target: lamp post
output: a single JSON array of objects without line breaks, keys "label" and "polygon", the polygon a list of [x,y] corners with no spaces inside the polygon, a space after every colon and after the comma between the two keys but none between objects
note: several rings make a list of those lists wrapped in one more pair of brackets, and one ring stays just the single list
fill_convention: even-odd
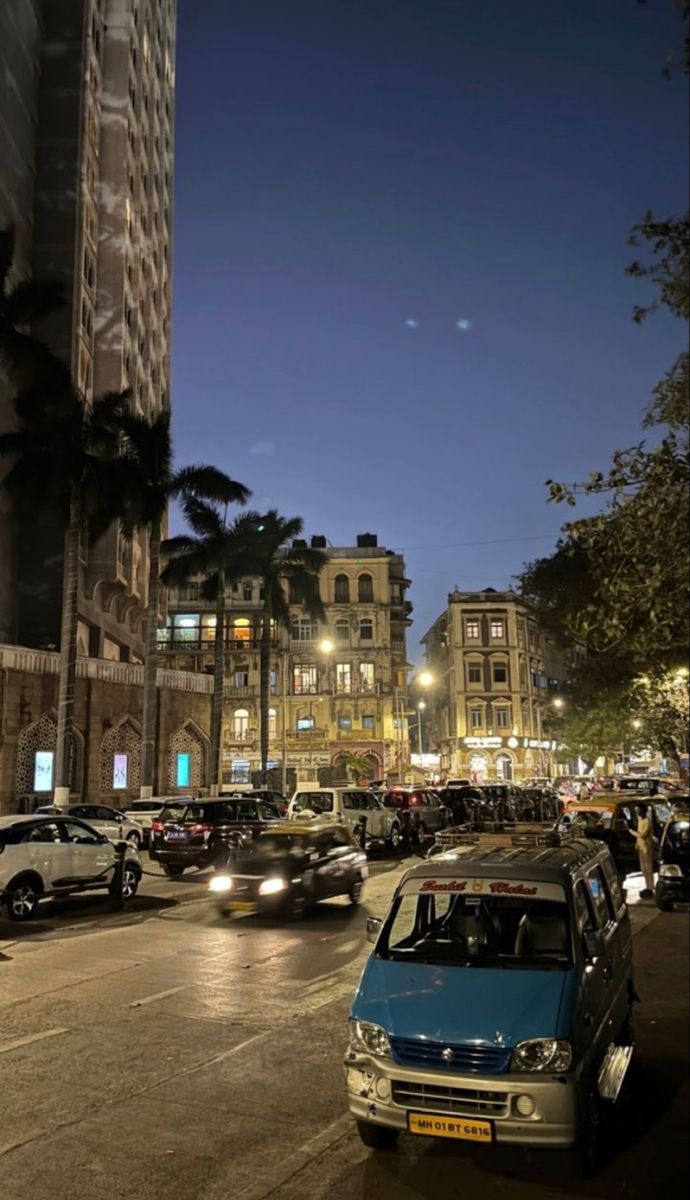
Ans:
[{"label": "lamp post", "polygon": [[423,754],[423,724],[422,719],[423,713],[426,707],[426,703],[424,700],[420,700],[417,705],[418,715],[418,732],[419,748],[420,758]]}]

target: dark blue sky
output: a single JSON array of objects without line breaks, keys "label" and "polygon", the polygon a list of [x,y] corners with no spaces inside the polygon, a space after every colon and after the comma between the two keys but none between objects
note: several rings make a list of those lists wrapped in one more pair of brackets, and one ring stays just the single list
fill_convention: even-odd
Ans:
[{"label": "dark blue sky", "polygon": [[409,656],[419,658],[418,638],[443,607],[451,587],[505,586],[525,559],[548,552],[567,511],[546,504],[545,478],[574,479],[605,463],[611,449],[638,439],[640,415],[652,387],[679,350],[684,330],[663,315],[637,328],[629,313],[649,292],[625,275],[627,231],[650,207],[660,215],[680,211],[687,202],[685,80],[664,81],[659,73],[668,52],[681,49],[679,22],[668,0],[462,0],[179,0],[176,154],[173,397],[178,460],[213,461],[253,488],[256,505],[304,516],[307,532],[325,533],[334,544],[351,544],[357,531],[374,530],[388,547],[405,548],[416,611]]}]

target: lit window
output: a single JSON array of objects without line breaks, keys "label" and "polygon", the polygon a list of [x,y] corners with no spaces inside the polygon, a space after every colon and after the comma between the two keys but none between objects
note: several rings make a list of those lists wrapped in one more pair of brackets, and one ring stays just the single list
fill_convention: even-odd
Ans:
[{"label": "lit window", "polygon": [[315,720],[313,715],[303,716],[298,717],[296,722],[298,731],[305,731],[313,729],[315,725]]},{"label": "lit window", "polygon": [[505,635],[505,628],[504,621],[500,619],[492,619],[490,625],[491,637],[495,639],[502,639]]},{"label": "lit window", "polygon": [[277,736],[277,710],[274,708],[269,708],[268,713],[268,732],[269,740],[274,740]]},{"label": "lit window", "polygon": [[509,710],[506,708],[494,709],[494,719],[496,727],[502,729],[507,729],[509,726]]},{"label": "lit window", "polygon": [[189,787],[191,780],[191,758],[189,753],[183,753],[181,752],[177,754],[176,767],[176,786],[183,788]]},{"label": "lit window", "polygon": [[483,678],[482,665],[478,663],[476,664],[469,664],[468,669],[468,682],[471,684],[481,684]]},{"label": "lit window", "polygon": [[236,741],[246,741],[248,736],[249,714],[247,709],[236,709],[233,715],[233,736]]},{"label": "lit window", "polygon": [[293,691],[295,695],[306,694],[316,694],[317,690],[317,671],[316,664],[303,663],[297,664],[293,667]]},{"label": "lit window", "polygon": [[506,663],[495,663],[493,665],[493,679],[494,683],[507,683],[508,679],[508,668]]},{"label": "lit window", "polygon": [[233,622],[232,635],[233,641],[248,641],[251,637],[251,628],[249,619],[245,618],[236,618]]},{"label": "lit window", "polygon": [[374,669],[374,663],[363,662],[359,664],[359,677],[360,691],[370,693],[374,691],[375,678]]},{"label": "lit window", "polygon": [[54,753],[51,751],[37,751],[35,755],[34,764],[34,776],[33,787],[35,792],[48,792],[52,790],[53,784],[53,775]]},{"label": "lit window", "polygon": [[351,665],[348,663],[336,663],[336,688],[339,693],[350,693],[352,685],[351,674]]},{"label": "lit window", "polygon": [[479,640],[480,632],[479,620],[466,620],[466,636],[468,640]]},{"label": "lit window", "polygon": [[128,755],[125,753],[115,753],[113,759],[113,768],[112,785],[114,790],[121,790],[127,788],[128,776]]},{"label": "lit window", "polygon": [[472,729],[483,728],[483,710],[480,708],[474,708],[470,710],[470,725]]},{"label": "lit window", "polygon": [[373,620],[366,618],[361,620],[359,626],[359,634],[361,640],[373,640]]}]

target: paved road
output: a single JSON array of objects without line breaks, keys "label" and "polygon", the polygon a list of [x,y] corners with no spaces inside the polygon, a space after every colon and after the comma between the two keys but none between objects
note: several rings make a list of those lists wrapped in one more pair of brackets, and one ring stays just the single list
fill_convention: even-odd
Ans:
[{"label": "paved road", "polygon": [[148,881],[136,908],[126,914],[103,914],[103,899],[77,898],[25,928],[0,925],[0,1195],[8,1200],[169,1200],[431,1200],[436,1197],[507,1200],[567,1196],[647,1198],[667,1188],[679,1193],[687,1174],[688,961],[686,913],[657,915],[654,907],[633,907],[641,1004],[637,1024],[640,1045],[630,1099],[612,1128],[610,1161],[594,1181],[579,1179],[570,1155],[454,1146],[404,1137],[396,1154],[372,1155],[361,1146],[346,1113],[341,1066],[349,1001],[366,952],[364,933],[366,910],[382,915],[401,865],[383,862],[376,865],[363,910],[335,901],[293,926],[275,928],[251,919],[222,921],[206,903],[204,880]]}]

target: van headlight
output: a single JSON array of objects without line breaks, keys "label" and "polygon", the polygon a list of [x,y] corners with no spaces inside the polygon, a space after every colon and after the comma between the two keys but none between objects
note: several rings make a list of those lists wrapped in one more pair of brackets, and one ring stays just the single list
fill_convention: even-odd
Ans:
[{"label": "van headlight", "polygon": [[385,1030],[378,1025],[363,1021],[351,1020],[350,1025],[350,1048],[355,1051],[366,1052],[378,1057],[392,1057],[392,1053],[389,1038]]},{"label": "van headlight", "polygon": [[517,1044],[513,1052],[511,1064],[511,1070],[530,1072],[551,1071],[561,1072],[568,1070],[572,1064],[572,1049],[569,1041],[541,1038],[527,1040]]},{"label": "van headlight", "polygon": [[274,895],[286,889],[287,885],[285,879],[278,877],[271,877],[262,881],[259,888],[259,895]]},{"label": "van headlight", "polygon": [[671,878],[678,877],[682,875],[681,867],[677,864],[662,864],[659,873],[661,877]]},{"label": "van headlight", "polygon": [[231,877],[227,875],[216,875],[209,881],[209,891],[215,893],[222,893],[232,890],[233,882]]}]

